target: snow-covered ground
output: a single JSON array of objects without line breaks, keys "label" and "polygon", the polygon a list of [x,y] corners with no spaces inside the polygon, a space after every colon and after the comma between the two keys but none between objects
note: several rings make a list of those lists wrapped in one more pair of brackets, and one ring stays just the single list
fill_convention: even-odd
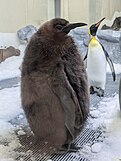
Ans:
[{"label": "snow-covered ground", "polygon": [[[0,90],[0,161],[13,161],[15,157],[15,153],[13,151],[16,147],[20,146],[19,142],[14,132],[15,128],[9,121],[15,117],[20,113],[23,112],[22,107],[21,109],[20,92],[20,86],[18,87],[7,88]],[[21,54],[20,56],[14,56],[7,59],[4,62],[0,63],[0,80],[3,80],[9,78],[18,77],[20,76],[20,72],[19,68],[22,62],[25,48],[25,45],[20,45],[19,50],[20,48]]]},{"label": "snow-covered ground", "polygon": [[26,45],[20,45],[19,48],[21,52],[20,56],[13,56],[9,58],[8,58],[4,61],[0,63],[0,80],[4,80],[4,79],[16,77],[20,76],[20,70],[19,68],[22,62],[24,54],[25,46]]},{"label": "snow-covered ground", "polygon": [[[15,88],[11,88],[0,90],[0,161],[2,161],[2,159],[5,159],[5,161],[8,161],[7,158],[10,159],[12,156],[14,159],[14,154],[13,149],[14,149],[19,146],[19,142],[15,134],[14,133],[15,127],[10,124],[9,122],[12,118],[17,117],[15,116],[21,112],[22,112],[20,100],[20,87],[13,87]],[[6,142],[7,146],[5,144]]]},{"label": "snow-covered ground", "polygon": [[[105,98],[98,104],[98,108],[96,109],[92,107],[91,108],[89,122],[91,126],[92,124],[91,128],[97,128],[98,126],[102,126],[104,127],[106,132],[104,142],[100,142],[96,143],[92,146],[93,145],[85,145],[83,149],[81,149],[80,153],[81,153],[92,161],[111,161],[115,160],[120,161],[121,155],[121,118],[118,99],[118,93],[114,96],[109,98]],[[11,88],[0,90],[0,99],[1,97],[0,106],[0,157],[0,161],[10,161],[6,159],[10,159],[15,157],[15,152],[13,151],[16,147],[20,146],[19,142],[14,133],[15,127],[11,125],[8,121],[17,116],[17,114],[22,113],[23,111],[21,107],[20,92],[20,87],[14,87],[12,88]],[[9,144],[6,146],[4,145],[5,142]]]},{"label": "snow-covered ground", "polygon": [[96,109],[92,107],[91,108],[90,114],[91,116],[89,119],[89,123],[92,124],[93,128],[96,128],[102,125],[105,130],[105,139],[102,141],[89,146],[89,144],[85,145],[81,151],[81,153],[92,161],[120,161],[121,157],[121,114],[119,106],[118,97],[119,97],[117,93],[115,96],[109,98],[105,98],[98,104],[98,108]]},{"label": "snow-covered ground", "polygon": [[[98,104],[98,108],[96,109],[92,107],[91,108],[89,122],[91,126],[91,128],[96,128],[99,126],[103,126],[106,132],[105,135],[106,136],[103,142],[99,142],[92,145],[87,144],[81,149],[80,153],[91,160],[92,161],[120,161],[121,159],[121,117],[118,99],[118,94],[115,95],[109,98],[105,98]],[[0,161],[14,161],[15,153],[14,151],[13,151],[16,147],[21,146],[14,132],[16,128],[8,122],[19,114],[23,112],[21,106],[20,91],[20,87],[11,87],[13,88],[8,88],[0,90]],[[21,64],[23,59],[24,51],[25,46],[21,45],[20,48],[22,54],[20,56],[16,57],[12,57],[7,59],[3,62],[0,65],[0,80],[2,80],[8,78],[16,77],[20,76],[20,72],[19,68]],[[115,70],[117,74],[121,73],[121,65],[119,64],[114,64]],[[109,66],[106,71],[110,72]]]}]

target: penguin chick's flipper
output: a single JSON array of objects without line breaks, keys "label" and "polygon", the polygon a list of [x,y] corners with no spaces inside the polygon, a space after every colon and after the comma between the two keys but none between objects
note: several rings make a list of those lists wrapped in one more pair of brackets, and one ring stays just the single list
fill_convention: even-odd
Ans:
[{"label": "penguin chick's flipper", "polygon": [[[79,103],[76,95],[68,80],[67,79],[66,74],[63,69],[63,71],[61,71],[56,80],[53,81],[53,85],[51,89],[52,89],[54,93],[58,98],[64,111],[65,115],[65,126],[67,130],[67,134],[69,133],[70,135],[71,136],[66,139],[69,145],[70,144],[71,144],[74,139],[75,139],[76,135],[76,129],[78,132],[78,130],[80,131],[82,127],[83,121],[83,115],[81,110],[80,109]],[[57,75],[58,72],[59,74],[59,70],[55,69],[53,75]],[[77,126],[80,128],[78,129],[74,128]],[[58,85],[58,81],[59,82],[64,82],[60,84],[60,83]],[[77,120],[77,116],[78,118],[78,122],[76,122]]]},{"label": "penguin chick's flipper", "polygon": [[[65,61],[65,66],[64,71],[66,75],[68,81],[70,85],[76,96],[77,100],[77,102],[79,102],[80,109],[77,109],[76,111],[77,120],[80,120],[80,115],[79,117],[78,113],[82,112],[82,118],[83,124],[86,119],[88,115],[89,109],[89,97],[88,84],[86,72],[83,62],[80,56],[77,51],[77,49],[73,47],[70,51],[69,49],[69,54],[64,56],[63,59],[64,63]],[[78,124],[81,121],[76,121],[77,123]]]},{"label": "penguin chick's flipper", "polygon": [[112,61],[109,56],[109,55],[102,44],[101,45],[104,51],[106,58],[107,61],[110,67],[112,73],[113,81],[117,80],[116,79],[116,76],[114,66]]}]

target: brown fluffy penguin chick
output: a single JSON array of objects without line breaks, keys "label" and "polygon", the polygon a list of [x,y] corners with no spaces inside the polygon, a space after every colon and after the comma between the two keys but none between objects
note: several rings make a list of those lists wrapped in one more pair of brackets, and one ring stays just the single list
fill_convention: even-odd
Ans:
[{"label": "brown fluffy penguin chick", "polygon": [[47,142],[58,150],[66,144],[68,149],[82,129],[85,121],[88,115],[89,109],[89,94],[87,77],[84,65],[76,46],[72,38],[68,34],[70,30],[76,27],[83,26],[87,24],[81,23],[74,23],[72,24],[65,20],[66,19],[55,18],[43,24],[38,31],[34,34],[29,43],[25,51],[25,54],[22,66],[21,87],[22,105],[30,127],[37,138],[42,142]]}]

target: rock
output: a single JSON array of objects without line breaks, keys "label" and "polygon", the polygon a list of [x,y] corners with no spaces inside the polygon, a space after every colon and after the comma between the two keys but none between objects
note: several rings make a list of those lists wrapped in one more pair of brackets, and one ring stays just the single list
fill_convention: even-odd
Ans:
[{"label": "rock", "polygon": [[91,39],[91,37],[89,35],[83,39],[85,40],[83,41],[85,46],[88,47],[89,43]]},{"label": "rock", "polygon": [[[121,38],[121,32],[119,31],[115,31],[108,29],[106,30],[98,30],[97,35],[98,38],[101,39],[108,41],[108,42],[119,43],[119,42]],[[88,33],[88,29],[86,28],[75,28],[77,29],[73,29],[70,33],[69,35],[70,35],[75,39],[78,41],[84,41],[85,46],[88,46],[90,39],[90,37]]]},{"label": "rock", "polygon": [[87,51],[87,47],[90,40],[90,37],[88,33],[88,29],[86,28],[75,28],[77,29],[73,29],[69,34],[71,36],[72,36],[75,42],[80,50],[80,51],[82,55],[82,57],[84,57]]},{"label": "rock", "polygon": [[109,42],[105,40],[100,39],[100,40],[103,45],[105,49],[108,53],[114,64],[115,62],[117,65],[117,63],[121,64],[121,58],[120,60],[121,55],[121,51],[120,44],[119,43],[115,43]]},{"label": "rock", "polygon": [[97,35],[98,38],[101,39],[108,41],[108,42],[119,43],[121,35],[121,32],[117,31],[107,30],[98,30]]},{"label": "rock", "polygon": [[34,33],[37,32],[37,28],[32,25],[29,25],[23,28],[18,30],[17,33],[17,34],[19,38],[22,42],[26,42],[27,41],[28,42]]},{"label": "rock", "polygon": [[121,17],[116,17],[112,25],[113,26],[107,26],[105,23],[102,27],[103,30],[107,29],[111,29],[117,31],[119,31],[121,28]]},{"label": "rock", "polygon": [[[121,54],[121,31],[115,31],[111,30],[107,29],[109,30],[98,30],[97,36],[100,42],[101,42],[105,49],[108,53],[109,54],[111,59],[112,59],[113,63],[121,63],[121,58],[120,60]],[[83,58],[84,58],[87,52],[88,46],[90,39],[90,37],[88,33],[88,29],[86,28],[75,28],[77,29],[73,29],[69,34],[71,36],[72,36],[79,49],[82,52],[80,52]]]},{"label": "rock", "polygon": [[115,30],[119,31],[121,28],[121,17],[116,17],[112,25],[112,28]]},{"label": "rock", "polygon": [[102,147],[102,143],[96,143],[92,145],[91,150],[93,153],[97,153],[101,151]]},{"label": "rock", "polygon": [[18,49],[16,49],[12,46],[7,47],[9,48],[4,49],[0,49],[0,63],[9,57],[14,56],[19,56],[20,54],[20,50]]},{"label": "rock", "polygon": [[88,28],[78,28],[80,27],[73,29],[72,31],[74,34],[81,35],[82,38],[83,36],[83,38],[87,36],[88,34]]},{"label": "rock", "polygon": [[86,28],[75,28],[77,29],[73,29],[69,34],[70,35],[79,41],[83,41],[83,39],[89,36],[88,31],[88,29]]},{"label": "rock", "polygon": [[104,24],[101,29],[103,30],[110,29],[111,29],[111,27],[106,25],[107,24]]}]

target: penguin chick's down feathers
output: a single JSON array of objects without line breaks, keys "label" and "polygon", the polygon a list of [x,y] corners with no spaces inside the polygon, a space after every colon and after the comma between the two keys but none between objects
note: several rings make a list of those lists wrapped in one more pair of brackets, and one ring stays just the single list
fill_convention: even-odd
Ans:
[{"label": "penguin chick's down feathers", "polygon": [[65,144],[71,144],[81,130],[86,119],[88,115],[89,109],[89,94],[87,77],[84,65],[73,39],[69,36],[67,34],[70,30],[76,27],[81,26],[81,22],[76,25],[70,24],[65,19],[55,18],[43,24],[38,31],[34,34],[29,43],[25,51],[25,54],[22,66],[21,85],[21,89],[22,105],[28,121],[31,128],[38,140],[45,142],[46,141],[58,149],[60,148]]}]

